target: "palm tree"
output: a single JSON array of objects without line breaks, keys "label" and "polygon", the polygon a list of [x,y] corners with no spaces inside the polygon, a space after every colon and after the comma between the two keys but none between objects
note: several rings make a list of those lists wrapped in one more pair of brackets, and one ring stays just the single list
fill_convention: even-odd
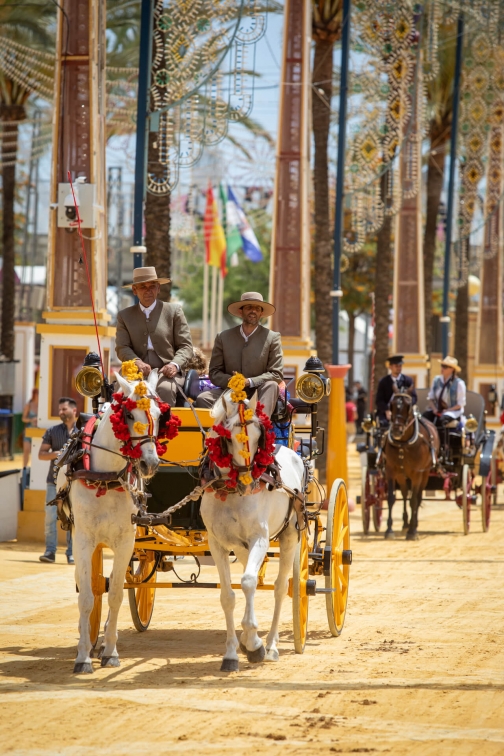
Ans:
[{"label": "palm tree", "polygon": [[26,71],[25,53],[22,48],[30,47],[34,50],[46,52],[54,47],[54,28],[56,6],[41,0],[37,0],[31,6],[41,5],[35,11],[32,6],[29,12],[21,5],[11,4],[0,8],[0,37],[4,38],[0,58],[0,120],[2,127],[1,166],[3,203],[2,246],[3,267],[2,272],[2,303],[0,351],[9,361],[14,358],[15,276],[14,200],[15,196],[19,125],[26,117],[26,107],[30,95],[41,93],[37,72],[37,56],[30,61],[30,73]]},{"label": "palm tree", "polygon": [[430,147],[428,159],[426,194],[426,214],[423,249],[426,351],[430,356],[433,346],[432,321],[432,299],[434,260],[435,254],[437,221],[444,178],[446,151],[451,135],[451,129],[453,98],[453,86],[456,42],[455,26],[451,25],[440,29],[439,61],[439,73],[427,86],[428,105],[430,111],[429,134]]}]

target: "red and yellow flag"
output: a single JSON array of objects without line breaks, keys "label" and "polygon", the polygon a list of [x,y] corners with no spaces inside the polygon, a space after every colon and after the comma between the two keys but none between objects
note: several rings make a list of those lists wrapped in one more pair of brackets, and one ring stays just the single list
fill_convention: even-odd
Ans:
[{"label": "red and yellow flag", "polygon": [[226,239],[224,231],[219,219],[217,204],[211,185],[209,185],[207,192],[206,206],[204,218],[204,235],[206,255],[206,263],[211,266],[220,267],[222,276],[227,275],[227,270]]}]

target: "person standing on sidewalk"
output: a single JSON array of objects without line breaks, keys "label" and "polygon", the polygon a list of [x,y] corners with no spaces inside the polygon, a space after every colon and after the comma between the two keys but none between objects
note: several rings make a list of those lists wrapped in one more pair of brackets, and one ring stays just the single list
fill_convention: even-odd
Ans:
[{"label": "person standing on sidewalk", "polygon": [[[76,425],[78,412],[75,400],[68,397],[60,397],[59,402],[58,413],[62,423],[45,430],[38,456],[39,460],[51,460],[47,478],[45,516],[45,553],[39,557],[40,562],[55,563],[55,559],[57,547],[57,506],[48,506],[48,502],[56,498],[56,486],[54,482],[54,461],[69,438]],[[72,553],[72,540],[70,529],[67,533],[67,547],[66,551],[67,563],[73,565],[74,561]]]}]

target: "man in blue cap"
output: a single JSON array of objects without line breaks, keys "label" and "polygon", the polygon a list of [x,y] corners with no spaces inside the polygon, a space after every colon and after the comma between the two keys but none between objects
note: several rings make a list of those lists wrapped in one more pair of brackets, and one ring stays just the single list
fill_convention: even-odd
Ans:
[{"label": "man in blue cap", "polygon": [[412,403],[417,404],[417,396],[412,378],[403,374],[402,370],[404,359],[404,355],[394,355],[388,359],[386,365],[390,368],[390,373],[381,379],[378,385],[375,404],[380,426],[388,426],[390,419],[390,402],[394,393],[394,386],[397,390],[406,391],[411,389]]}]

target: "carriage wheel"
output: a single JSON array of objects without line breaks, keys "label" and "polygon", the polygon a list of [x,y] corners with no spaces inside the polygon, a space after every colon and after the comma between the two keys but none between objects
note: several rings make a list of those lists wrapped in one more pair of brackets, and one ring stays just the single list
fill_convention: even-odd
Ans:
[{"label": "carriage wheel", "polygon": [[132,619],[135,627],[139,632],[143,632],[148,629],[152,616],[155,597],[155,586],[157,578],[157,574],[156,567],[158,558],[156,553],[151,551],[143,552],[137,562],[133,557],[130,563],[131,574],[138,580],[145,581],[137,587],[128,589],[128,597]]},{"label": "carriage wheel", "polygon": [[294,645],[296,653],[303,653],[306,644],[308,621],[308,604],[309,600],[307,592],[307,582],[309,579],[309,556],[307,534],[306,529],[301,532],[293,563],[292,595],[293,603],[293,619]]},{"label": "carriage wheel", "polygon": [[468,535],[470,528],[471,500],[472,476],[470,469],[468,465],[463,465],[462,472],[462,504],[463,520],[464,534]]},{"label": "carriage wheel", "polygon": [[482,518],[482,526],[483,532],[487,532],[490,524],[491,511],[492,505],[496,505],[496,466],[494,458],[492,458],[490,471],[487,476],[482,482],[481,494],[482,496],[481,512]]},{"label": "carriage wheel", "polygon": [[373,523],[375,531],[379,532],[381,525],[383,509],[383,502],[386,497],[386,482],[381,472],[375,479],[375,493],[374,502],[372,510],[373,516]]},{"label": "carriage wheel", "polygon": [[94,596],[94,605],[89,619],[90,631],[90,637],[93,649],[96,646],[100,632],[102,608],[102,601],[104,585],[103,570],[103,547],[101,544],[96,547],[92,557],[92,588]]},{"label": "carriage wheel", "polygon": [[367,535],[369,531],[370,519],[370,510],[368,504],[368,499],[370,491],[368,470],[367,466],[362,467],[361,480],[361,510],[363,531],[364,535]]},{"label": "carriage wheel", "polygon": [[348,597],[349,575],[349,566],[351,562],[349,518],[347,493],[345,484],[342,479],[337,479],[333,484],[330,495],[327,521],[326,542],[324,552],[325,589],[329,591],[326,595],[326,606],[329,626],[332,636],[339,636],[344,624]]}]

